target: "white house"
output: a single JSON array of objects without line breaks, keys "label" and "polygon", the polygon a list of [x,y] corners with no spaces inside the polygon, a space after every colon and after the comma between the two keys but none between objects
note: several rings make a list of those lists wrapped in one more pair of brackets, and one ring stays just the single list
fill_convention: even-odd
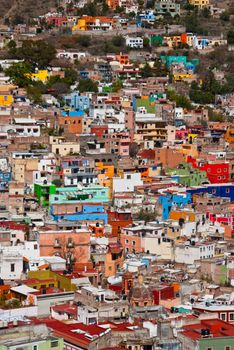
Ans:
[{"label": "white house", "polygon": [[180,244],[175,247],[175,262],[180,263],[188,264],[188,265],[192,264],[196,261],[210,258],[214,257],[215,249],[215,244],[209,243],[199,243],[191,242],[191,244],[188,240],[185,244]]},{"label": "white house", "polygon": [[17,251],[8,250],[4,248],[0,248],[0,278],[4,280],[15,280],[20,279],[23,269],[23,256]]},{"label": "white house", "polygon": [[143,181],[141,179],[141,174],[139,173],[125,173],[124,176],[124,178],[113,178],[113,192],[116,193],[130,192],[134,192],[134,188],[137,186],[141,186],[143,185]]},{"label": "white house", "polygon": [[127,36],[126,39],[126,46],[133,48],[137,48],[142,49],[143,47],[143,38],[139,37],[131,37]]}]

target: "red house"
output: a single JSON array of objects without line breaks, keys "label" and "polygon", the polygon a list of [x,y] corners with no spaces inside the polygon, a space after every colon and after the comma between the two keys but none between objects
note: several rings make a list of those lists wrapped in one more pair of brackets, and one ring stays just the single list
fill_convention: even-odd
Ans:
[{"label": "red house", "polygon": [[209,180],[211,184],[220,183],[225,183],[229,182],[229,163],[224,161],[216,162],[199,161],[195,159],[190,156],[187,157],[187,162],[191,163],[194,168],[198,168],[198,169],[206,171],[207,175],[207,177]]},{"label": "red house", "polygon": [[173,286],[166,285],[162,285],[153,290],[152,291],[154,301],[154,305],[159,305],[161,299],[162,300],[173,299],[174,297],[174,290]]}]

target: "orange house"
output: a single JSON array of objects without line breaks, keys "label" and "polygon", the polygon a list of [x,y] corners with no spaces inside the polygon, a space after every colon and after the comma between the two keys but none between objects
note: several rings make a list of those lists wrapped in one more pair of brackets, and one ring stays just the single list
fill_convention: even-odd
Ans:
[{"label": "orange house", "polygon": [[233,145],[234,143],[234,128],[228,128],[225,134],[225,139],[227,143],[228,141],[228,143]]},{"label": "orange house", "polygon": [[[142,253],[143,251],[142,247],[141,236],[136,234],[137,235],[128,235],[132,232],[129,232],[126,227],[123,231],[123,232],[120,237],[120,243],[121,243],[123,247],[125,252],[130,253]],[[129,233],[127,234],[126,234],[127,232]]]},{"label": "orange house", "polygon": [[194,212],[182,211],[178,211],[174,210],[173,212],[173,209],[170,213],[170,218],[168,219],[173,220],[179,221],[177,220],[182,219],[186,220],[184,221],[188,221],[192,222],[196,221],[196,214]]},{"label": "orange house", "polygon": [[115,276],[116,274],[123,265],[124,260],[123,251],[123,247],[118,243],[110,243],[109,246],[108,252],[106,253],[105,260],[105,277]]},{"label": "orange house", "polygon": [[125,54],[120,54],[115,56],[116,60],[122,65],[125,65],[129,64],[129,56]]},{"label": "orange house", "polygon": [[121,211],[108,211],[108,224],[111,225],[112,229],[112,235],[117,237],[121,235],[121,229],[125,227],[132,224],[132,219],[131,212]]},{"label": "orange house", "polygon": [[0,297],[2,300],[6,299],[10,299],[11,297],[10,288],[12,287],[9,285],[0,285]]},{"label": "orange house", "polygon": [[105,234],[104,227],[101,227],[98,225],[99,226],[89,225],[89,228],[92,233],[97,237],[101,237],[105,236]]},{"label": "orange house", "polygon": [[40,231],[40,256],[51,256],[55,255],[60,256],[70,261],[70,258],[74,262],[87,263],[90,258],[90,231],[88,230],[86,231],[81,229],[74,231],[52,231],[48,230]]},{"label": "orange house", "polygon": [[75,134],[81,134],[83,131],[83,117],[81,116],[73,116],[72,112],[65,116],[59,116],[59,125],[64,128],[64,130],[70,133]]}]

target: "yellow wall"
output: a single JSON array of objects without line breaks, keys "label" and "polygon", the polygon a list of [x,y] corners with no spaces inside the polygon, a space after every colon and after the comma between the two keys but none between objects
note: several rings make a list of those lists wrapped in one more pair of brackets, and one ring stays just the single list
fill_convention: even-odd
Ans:
[{"label": "yellow wall", "polygon": [[195,213],[191,212],[187,212],[175,211],[172,210],[170,213],[170,220],[174,220],[178,221],[181,217],[182,218],[186,221],[189,220],[187,221],[194,222],[196,220],[196,216]]},{"label": "yellow wall", "polygon": [[12,95],[0,95],[0,106],[8,106],[12,105],[12,104],[14,100]]},{"label": "yellow wall", "polygon": [[76,25],[72,27],[72,31],[78,30],[83,31],[87,30],[86,29],[86,20],[84,19],[78,19],[77,23]]},{"label": "yellow wall", "polygon": [[49,76],[48,70],[40,70],[36,73],[31,73],[30,76],[32,79],[39,80],[43,82],[45,82],[48,78],[48,74]]},{"label": "yellow wall", "polygon": [[209,0],[189,0],[189,3],[194,6],[197,6],[201,8],[206,6],[209,5]]},{"label": "yellow wall", "polygon": [[199,134],[195,134],[190,133],[188,134],[188,138],[189,142],[191,139],[193,143],[196,139],[198,135]]},{"label": "yellow wall", "polygon": [[66,291],[72,291],[76,290],[76,289],[75,285],[71,283],[71,279],[69,277],[55,273],[55,272],[48,270],[41,270],[39,271],[29,271],[28,274],[28,278],[34,278],[38,279],[42,281],[48,279],[55,279],[57,282],[58,288],[62,289]]},{"label": "yellow wall", "polygon": [[195,144],[184,144],[186,145],[182,145],[181,149],[178,151],[184,154],[182,155],[186,156],[184,157],[191,156],[193,158],[197,158],[198,156],[197,145]]},{"label": "yellow wall", "polygon": [[174,76],[173,77],[174,81],[179,81],[183,80],[190,79],[193,77],[193,74],[186,74],[180,73],[176,73],[172,75]]}]

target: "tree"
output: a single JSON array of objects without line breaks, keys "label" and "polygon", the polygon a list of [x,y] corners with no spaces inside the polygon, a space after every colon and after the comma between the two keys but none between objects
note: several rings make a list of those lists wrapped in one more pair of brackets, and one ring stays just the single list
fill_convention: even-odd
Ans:
[{"label": "tree", "polygon": [[142,77],[145,78],[151,77],[155,74],[152,73],[154,72],[150,65],[147,63],[149,62],[147,62],[142,69],[141,72]]},{"label": "tree", "polygon": [[70,68],[66,68],[65,71],[65,76],[63,80],[64,82],[70,86],[74,84],[77,80],[77,75],[78,77],[77,71],[73,70],[75,69]]},{"label": "tree", "polygon": [[27,93],[29,97],[33,102],[38,104],[42,102],[42,95],[41,90],[36,86],[31,85],[27,86]]},{"label": "tree", "polygon": [[25,40],[27,41],[23,41],[23,43],[21,47],[16,50],[16,54],[17,58],[22,59],[29,63],[33,65],[38,65],[40,69],[41,68],[46,68],[53,59],[55,59],[56,55],[56,51],[54,47],[50,44],[45,41],[41,40],[35,41],[29,40]]},{"label": "tree", "polygon": [[150,46],[150,41],[148,37],[144,37],[143,40],[143,47],[145,48],[149,48]]},{"label": "tree", "polygon": [[51,87],[51,91],[52,95],[57,96],[64,94],[67,94],[69,92],[69,88],[68,84],[67,84],[62,80],[55,82]]},{"label": "tree", "polygon": [[14,58],[16,56],[17,48],[16,42],[14,40],[10,40],[7,44],[8,53],[10,56],[10,57]]},{"label": "tree", "polygon": [[14,63],[8,68],[5,71],[6,76],[9,76],[11,82],[12,82],[18,86],[21,87],[25,87],[31,84],[33,82],[32,81],[29,75],[31,72],[31,65],[25,62],[20,62],[18,63]]},{"label": "tree", "polygon": [[173,90],[168,90],[167,92],[167,96],[169,100],[174,101],[176,102],[176,106],[179,107],[186,108],[187,110],[191,110],[192,108],[192,106],[189,100],[186,96],[182,95],[177,95],[175,91]]},{"label": "tree", "polygon": [[122,84],[121,80],[115,80],[112,85],[112,92],[117,92],[122,88]]},{"label": "tree", "polygon": [[209,8],[205,7],[204,7],[201,12],[203,17],[205,18],[209,18],[211,14]]},{"label": "tree", "polygon": [[214,102],[214,95],[210,92],[205,92],[200,90],[190,89],[189,96],[192,101],[198,104],[210,104]]},{"label": "tree", "polygon": [[156,219],[157,213],[145,211],[144,209],[141,209],[138,215],[137,214],[137,219],[140,220],[144,221],[146,223],[152,221]]},{"label": "tree", "polygon": [[83,47],[89,47],[91,43],[91,37],[87,35],[79,35],[77,38],[77,43]]},{"label": "tree", "polygon": [[229,12],[225,11],[221,13],[220,16],[220,20],[227,22],[231,19],[230,18]]},{"label": "tree", "polygon": [[234,45],[234,30],[230,30],[227,34],[227,43],[230,45]]},{"label": "tree", "polygon": [[124,46],[125,42],[125,41],[124,37],[120,35],[115,35],[117,36],[113,36],[111,41],[113,45],[119,47]]},{"label": "tree", "polygon": [[81,80],[80,80],[78,85],[78,89],[80,93],[85,92],[98,92],[98,88],[97,83],[96,83],[91,79],[83,79]]}]

